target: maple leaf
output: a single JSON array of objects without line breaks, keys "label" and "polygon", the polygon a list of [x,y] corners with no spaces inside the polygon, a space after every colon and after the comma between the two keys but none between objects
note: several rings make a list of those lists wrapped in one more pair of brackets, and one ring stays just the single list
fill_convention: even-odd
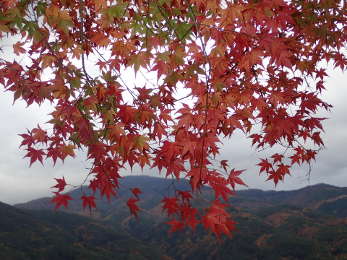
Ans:
[{"label": "maple leaf", "polygon": [[228,178],[228,182],[232,187],[234,191],[235,189],[235,184],[244,185],[242,186],[247,186],[242,180],[239,176],[240,175],[246,170],[238,170],[232,169],[229,174]]},{"label": "maple leaf", "polygon": [[58,158],[59,158],[63,159],[61,157],[61,153],[60,149],[55,148],[51,147],[47,149],[47,155],[46,153],[47,158],[52,158],[53,162],[54,167]]},{"label": "maple leaf", "polygon": [[343,53],[336,53],[335,55],[335,59],[334,64],[335,68],[338,67],[342,68],[340,69],[343,70],[344,70],[347,65],[347,59],[344,55]]},{"label": "maple leaf", "polygon": [[185,201],[189,202],[192,197],[192,195],[190,191],[179,191],[181,190],[177,191],[177,192],[181,197],[183,201]]},{"label": "maple leaf", "polygon": [[93,158],[97,161],[101,161],[102,159],[105,155],[105,145],[101,143],[98,143],[90,145],[88,153],[88,156],[89,158]]},{"label": "maple leaf", "polygon": [[320,133],[318,132],[314,132],[311,136],[312,139],[316,145],[324,145],[324,144],[320,136]]},{"label": "maple leaf", "polygon": [[271,171],[270,170],[269,175],[267,179],[267,181],[272,180],[273,180],[273,181],[275,184],[276,187],[278,183],[280,180],[283,180],[283,175],[282,175],[277,171]]},{"label": "maple leaf", "polygon": [[33,137],[31,132],[28,129],[28,134],[19,134],[19,137],[20,135],[23,139],[23,140],[20,145],[20,147],[26,145],[29,147],[33,144],[35,143],[35,141]]},{"label": "maple leaf", "polygon": [[170,233],[175,232],[184,228],[185,225],[184,224],[182,221],[179,221],[175,219],[171,220],[165,223],[171,226],[170,230],[169,231]]},{"label": "maple leaf", "polygon": [[201,222],[197,219],[197,216],[198,210],[190,205],[188,204],[183,204],[182,206],[181,204],[180,211],[181,219],[186,223],[184,224],[192,229],[195,230],[196,226]]},{"label": "maple leaf", "polygon": [[197,219],[198,218],[194,215],[189,217],[188,217],[186,221],[186,225],[189,227],[193,230],[195,230],[196,226],[201,223],[201,221]]},{"label": "maple leaf", "polygon": [[286,174],[290,174],[290,170],[289,172],[290,166],[288,165],[286,165],[282,163],[278,166],[277,172],[278,171],[280,175],[284,176]]},{"label": "maple leaf", "polygon": [[127,205],[130,211],[130,213],[136,217],[138,217],[138,212],[140,209],[137,205],[136,203],[140,200],[136,198],[129,198],[127,202]]},{"label": "maple leaf", "polygon": [[261,61],[262,51],[260,50],[253,50],[252,52],[248,53],[248,54],[243,56],[240,61],[239,66],[242,69],[247,70],[251,70],[252,66],[257,65],[255,64],[260,64],[262,60]]},{"label": "maple leaf", "polygon": [[110,136],[112,140],[117,141],[115,140],[119,140],[120,136],[125,134],[124,127],[124,125],[117,123],[119,124],[115,124],[108,127],[109,133]]},{"label": "maple leaf", "polygon": [[23,157],[29,157],[30,159],[30,167],[35,161],[39,160],[42,165],[43,165],[43,157],[45,154],[45,152],[41,149],[37,149],[30,147],[27,149],[28,153]]},{"label": "maple leaf", "polygon": [[219,199],[220,195],[224,200],[224,201],[228,201],[229,198],[232,193],[233,195],[233,193],[229,187],[227,187],[227,185],[223,183],[212,183],[210,184],[213,189],[215,193],[215,199]]},{"label": "maple leaf", "polygon": [[327,70],[320,68],[322,69],[317,70],[316,73],[316,78],[318,78],[323,79],[323,78],[328,76],[328,75],[325,71]]},{"label": "maple leaf", "polygon": [[135,138],[135,147],[139,149],[139,151],[143,151],[145,149],[147,150],[149,146],[148,147],[147,140],[148,142],[148,137],[141,135],[140,135]]},{"label": "maple leaf", "polygon": [[70,200],[72,200],[71,196],[67,194],[60,194],[59,192],[55,192],[55,196],[52,198],[51,203],[52,201],[55,205],[55,209],[57,209],[62,206],[64,206],[66,209],[68,206],[69,199]]},{"label": "maple leaf", "polygon": [[268,172],[270,172],[268,171],[272,168],[272,164],[270,163],[269,162],[267,159],[261,159],[261,162],[257,164],[257,165],[261,167],[259,173],[262,173],[263,171]]},{"label": "maple leaf", "polygon": [[252,145],[256,144],[254,143],[259,143],[262,137],[261,135],[257,134],[253,134],[249,137],[252,138]]},{"label": "maple leaf", "polygon": [[136,188],[131,189],[131,191],[134,195],[137,199],[139,195],[139,194],[143,193],[142,192],[139,188],[136,187]]},{"label": "maple leaf", "polygon": [[291,156],[290,155],[291,161],[291,165],[294,165],[296,162],[299,166],[301,164],[302,160],[302,156],[299,154],[295,154]]},{"label": "maple leaf", "polygon": [[68,156],[75,157],[75,153],[74,152],[75,146],[73,145],[61,145],[63,146],[59,147],[60,157],[64,162],[64,159]]},{"label": "maple leaf", "polygon": [[158,60],[156,64],[152,69],[152,71],[157,71],[157,77],[158,79],[163,75],[167,74],[169,71],[169,67],[164,61],[160,60]]},{"label": "maple leaf", "polygon": [[169,216],[178,212],[179,208],[178,203],[178,199],[174,197],[172,198],[166,197],[160,202],[164,205],[162,205],[163,210],[166,210],[168,215]]},{"label": "maple leaf", "polygon": [[25,53],[26,53],[26,50],[22,47],[25,43],[18,42],[13,45],[13,49],[15,54],[18,55]]},{"label": "maple leaf", "polygon": [[195,191],[201,187],[203,181],[206,177],[206,170],[205,168],[201,169],[203,168],[193,167],[195,168],[190,168],[192,169],[188,172],[187,177],[190,177],[190,183],[193,191]]},{"label": "maple leaf", "polygon": [[110,42],[110,39],[105,35],[101,32],[97,32],[96,34],[95,32],[91,39],[91,41],[95,43],[95,44],[103,47],[107,46]]},{"label": "maple leaf", "polygon": [[220,163],[221,167],[226,171],[228,167],[228,161],[226,160],[221,160]]},{"label": "maple leaf", "polygon": [[284,156],[280,154],[277,153],[273,155],[270,157],[274,159],[274,163],[279,162],[281,162]]},{"label": "maple leaf", "polygon": [[32,132],[32,138],[37,142],[46,142],[47,144],[47,132],[41,129],[39,125],[38,126],[37,128],[32,129],[31,134]]},{"label": "maple leaf", "polygon": [[64,190],[67,184],[64,177],[62,178],[56,178],[54,179],[58,182],[57,183],[56,185],[51,187],[52,188],[57,188],[58,190],[57,192],[59,193]]},{"label": "maple leaf", "polygon": [[84,208],[88,207],[90,211],[92,208],[96,208],[96,206],[95,197],[93,196],[87,196],[83,195],[82,197],[81,195],[83,209],[86,209]]},{"label": "maple leaf", "polygon": [[110,180],[100,181],[101,187],[101,196],[106,196],[107,199],[110,200],[111,196],[115,196],[116,194],[115,189],[116,185],[111,181]]},{"label": "maple leaf", "polygon": [[225,211],[226,204],[221,203],[219,200],[215,200],[212,204],[208,209],[206,215],[202,217],[202,222],[206,229],[209,229],[219,237],[222,233],[226,234],[226,235],[230,236],[233,229],[234,231],[235,227],[235,222],[231,220],[230,215],[230,214]]},{"label": "maple leaf", "polygon": [[158,137],[159,141],[163,138],[162,137],[167,135],[167,132],[161,124],[155,123],[154,126],[153,135]]},{"label": "maple leaf", "polygon": [[275,171],[270,171],[267,180],[273,180],[275,184],[276,185],[277,185],[279,181],[284,179],[285,174],[290,174],[290,170],[289,172],[290,166],[288,165],[286,165],[282,163],[281,164],[280,163]]},{"label": "maple leaf", "polygon": [[309,162],[310,161],[313,159],[314,161],[317,153],[317,152],[310,149],[309,148],[306,152],[305,157],[305,161]]}]

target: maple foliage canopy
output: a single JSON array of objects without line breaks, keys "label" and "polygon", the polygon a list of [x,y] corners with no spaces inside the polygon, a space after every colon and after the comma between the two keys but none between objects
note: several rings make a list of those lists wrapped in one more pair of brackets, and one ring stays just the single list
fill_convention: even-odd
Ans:
[{"label": "maple foliage canopy", "polygon": [[[15,99],[23,99],[27,104],[50,102],[54,108],[46,128],[39,126],[20,135],[30,164],[50,159],[55,163],[68,157],[74,157],[77,149],[84,149],[92,166],[87,174],[89,189],[109,198],[116,195],[121,174],[119,170],[135,166],[157,168],[168,177],[185,178],[190,181],[191,191],[176,190],[175,196],[162,198],[162,208],[171,218],[168,223],[173,231],[188,227],[194,228],[200,224],[217,235],[231,234],[235,224],[226,208],[228,199],[237,185],[246,185],[240,177],[244,170],[231,169],[232,162],[217,159],[223,140],[238,132],[251,139],[252,145],[259,150],[283,146],[283,153],[276,151],[256,163],[260,171],[276,184],[291,172],[292,166],[310,163],[323,145],[321,137],[323,119],[317,116],[317,111],[330,109],[330,105],[321,99],[328,63],[344,71],[347,65],[345,50],[347,38],[347,9],[345,1],[331,0],[93,0],[52,0],[48,1],[30,0],[1,0],[0,5],[0,38],[17,37],[12,50],[18,57],[13,60],[0,59],[0,83],[5,90],[13,92]],[[193,196],[203,185],[209,185],[215,192],[215,199],[207,209],[194,208],[191,202]],[[62,193],[68,184],[63,177],[57,180],[54,202],[56,207],[67,206],[71,196]],[[138,215],[141,190],[135,187],[127,203],[132,214]],[[135,71],[136,78],[154,75],[155,79],[129,82],[123,76],[130,71]],[[82,195],[83,207],[96,208],[95,195]],[[30,61],[23,65],[19,60],[24,56]]]}]

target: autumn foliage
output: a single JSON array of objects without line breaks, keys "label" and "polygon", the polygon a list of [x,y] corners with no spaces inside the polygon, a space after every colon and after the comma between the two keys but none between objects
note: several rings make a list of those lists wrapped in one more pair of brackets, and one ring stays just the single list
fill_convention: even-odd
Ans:
[{"label": "autumn foliage", "polygon": [[[328,65],[344,70],[347,65],[345,50],[347,39],[347,9],[345,1],[335,0],[208,0],[53,0],[49,1],[29,0],[1,0],[0,5],[0,38],[19,35],[12,51],[19,57],[12,60],[0,59],[0,84],[14,95],[14,100],[21,99],[28,104],[50,102],[54,108],[47,125],[34,128],[21,135],[22,145],[31,164],[51,159],[53,163],[74,157],[77,150],[84,149],[92,166],[87,174],[88,188],[110,199],[117,194],[121,169],[129,169],[135,166],[156,168],[168,177],[189,179],[192,191],[176,191],[175,196],[162,198],[162,208],[170,218],[168,223],[173,231],[188,227],[193,229],[200,224],[217,235],[231,234],[235,224],[227,208],[227,201],[237,185],[245,185],[241,178],[243,171],[228,166],[234,163],[218,157],[223,138],[228,138],[237,132],[250,139],[256,150],[276,148],[273,154],[256,162],[260,171],[276,184],[284,179],[294,165],[308,164],[314,160],[323,143],[321,136],[323,119],[316,115],[318,111],[330,109],[330,105],[323,101],[321,94],[325,88],[326,69]],[[192,197],[204,184],[215,190],[215,199],[207,209],[193,208]],[[57,208],[67,206],[71,197],[63,192],[67,184],[63,178],[56,180],[54,202]],[[141,190],[135,187],[127,203],[131,213],[137,217]],[[95,197],[84,195],[81,199],[84,207],[91,209],[96,207]],[[133,70],[137,78],[130,82],[123,78]],[[19,58],[24,56],[29,61],[25,64],[21,63]]]}]

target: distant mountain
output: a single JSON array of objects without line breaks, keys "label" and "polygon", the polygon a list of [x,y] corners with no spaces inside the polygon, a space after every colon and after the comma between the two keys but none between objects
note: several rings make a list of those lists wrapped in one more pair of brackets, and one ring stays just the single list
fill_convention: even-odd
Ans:
[{"label": "distant mountain", "polygon": [[[316,185],[308,186],[304,188],[296,190],[288,191],[264,191],[255,189],[245,190],[238,191],[236,195],[232,200],[232,203],[236,206],[244,207],[250,209],[258,209],[263,207],[283,205],[290,205],[302,208],[314,208],[318,211],[320,206],[342,199],[346,196],[347,198],[347,188],[336,187],[331,185],[325,184],[318,184]],[[344,212],[341,212],[342,216],[347,216]],[[329,212],[326,213],[330,214]]]},{"label": "distant mountain", "polygon": [[159,259],[166,255],[159,248],[141,241],[133,237],[123,230],[118,230],[114,227],[108,226],[100,222],[96,222],[89,218],[65,213],[41,210],[30,211],[16,208],[0,202],[0,259],[4,260],[17,259],[29,260],[48,259],[56,259],[58,260],[73,259]]},{"label": "distant mountain", "polygon": [[[168,226],[163,222],[168,221],[161,211],[160,202],[163,196],[172,194],[175,189],[189,190],[189,183],[185,181],[178,182],[171,180],[142,176],[131,176],[123,179],[116,199],[109,202],[105,199],[98,198],[98,209],[90,213],[82,210],[79,198],[82,193],[80,189],[72,191],[70,195],[78,199],[70,203],[68,211],[52,211],[52,205],[49,197],[16,205],[17,209],[12,207],[8,212],[20,216],[27,215],[32,217],[20,219],[24,229],[37,225],[37,232],[47,229],[44,225],[58,225],[60,232],[55,236],[56,228],[47,233],[58,238],[65,235],[75,241],[79,235],[70,230],[83,230],[87,233],[91,226],[92,232],[97,239],[102,239],[104,235],[112,237],[107,244],[95,244],[97,240],[76,243],[90,246],[89,251],[94,247],[104,250],[104,245],[108,254],[105,259],[111,259],[110,244],[118,243],[116,247],[120,250],[127,239],[146,251],[148,249],[149,255],[157,255],[154,259],[221,259],[277,260],[316,259],[347,259],[347,188],[340,188],[324,184],[315,185],[293,191],[263,191],[254,189],[239,191],[230,201],[231,206],[230,211],[237,223],[237,230],[233,238],[222,238],[218,241],[214,236],[199,228],[195,231],[188,230],[168,235]],[[134,187],[140,187],[143,192],[140,205],[142,209],[139,219],[131,217],[125,202],[130,196],[130,189]],[[213,198],[213,191],[205,186],[196,202],[202,205]],[[133,257],[131,247],[126,246],[124,250]],[[85,258],[70,258],[73,259],[94,259],[91,254]],[[147,259],[145,258],[130,258],[134,259]],[[119,244],[118,239],[124,242]],[[9,223],[5,226],[15,225]],[[9,216],[8,221],[13,217]]]},{"label": "distant mountain", "polygon": [[[234,207],[248,210],[249,211],[256,211],[266,207],[271,207],[284,205],[293,206],[309,210],[313,209],[317,212],[331,214],[330,205],[343,205],[347,198],[347,188],[336,187],[328,184],[318,184],[296,190],[288,191],[275,191],[273,190],[265,191],[257,189],[250,189],[237,191],[236,195],[230,199],[230,204]],[[143,209],[147,210],[158,210],[158,206],[163,197],[172,195],[176,189],[181,190],[190,190],[190,186],[188,181],[184,180],[179,181],[161,178],[145,176],[127,176],[121,180],[120,188],[115,198],[109,201],[105,198],[101,198],[97,196],[97,209],[92,215],[97,218],[106,216],[117,211],[118,213],[123,212],[128,216],[128,209],[125,202],[131,195],[130,189],[136,187],[140,187],[142,191],[140,204]],[[61,209],[64,211],[90,216],[89,211],[83,211],[80,198],[83,194],[79,188],[69,193],[76,200],[70,201],[68,209]],[[50,202],[50,198],[46,197],[24,203],[13,205],[18,208],[31,209],[53,209],[54,205]],[[334,213],[341,217],[347,217],[347,209],[343,207],[338,207],[332,206],[334,209]],[[201,192],[205,198],[213,199],[213,192],[209,187],[204,187]],[[84,192],[91,192],[84,187]]]}]

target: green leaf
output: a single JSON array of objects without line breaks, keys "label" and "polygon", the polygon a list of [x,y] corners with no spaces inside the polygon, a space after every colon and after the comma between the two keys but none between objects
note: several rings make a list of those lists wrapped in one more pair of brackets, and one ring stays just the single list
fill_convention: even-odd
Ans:
[{"label": "green leaf", "polygon": [[76,89],[80,88],[81,84],[81,82],[80,78],[75,78],[71,80],[70,83],[72,87]]},{"label": "green leaf", "polygon": [[142,135],[138,136],[135,139],[135,146],[141,151],[148,145],[147,142],[149,139],[149,138]]},{"label": "green leaf", "polygon": [[57,27],[62,30],[65,34],[68,34],[69,30],[68,28],[74,25],[73,24],[71,21],[67,20],[62,20],[58,23]]},{"label": "green leaf", "polygon": [[37,15],[40,16],[45,14],[45,11],[47,7],[47,3],[45,2],[40,1],[40,2],[37,3],[36,10]]},{"label": "green leaf", "polygon": [[133,65],[134,67],[135,73],[137,73],[137,72],[142,64],[141,64],[142,62],[139,56],[140,55],[134,55],[130,58],[129,63],[129,65]]},{"label": "green leaf", "polygon": [[127,7],[127,3],[119,3],[119,4],[112,6],[107,9],[107,13],[110,17],[115,18],[120,18],[124,15],[126,7]]},{"label": "green leaf", "polygon": [[179,38],[179,40],[183,40],[187,37],[188,37],[190,33],[193,26],[192,24],[181,23],[176,25],[176,32]]}]

